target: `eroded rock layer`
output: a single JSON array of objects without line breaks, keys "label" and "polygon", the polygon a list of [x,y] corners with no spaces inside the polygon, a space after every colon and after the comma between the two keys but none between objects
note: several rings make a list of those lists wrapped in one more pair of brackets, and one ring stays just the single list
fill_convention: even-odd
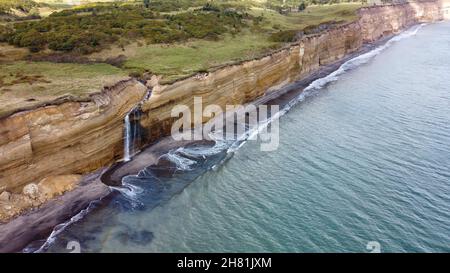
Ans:
[{"label": "eroded rock layer", "polygon": [[131,79],[107,88],[97,95],[92,96],[90,102],[71,102],[39,108],[34,110],[15,114],[0,121],[0,192],[6,190],[20,193],[26,183],[38,182],[46,177],[57,175],[86,173],[95,170],[112,162],[121,156],[122,151],[123,117],[146,93],[146,87],[137,81]]}]

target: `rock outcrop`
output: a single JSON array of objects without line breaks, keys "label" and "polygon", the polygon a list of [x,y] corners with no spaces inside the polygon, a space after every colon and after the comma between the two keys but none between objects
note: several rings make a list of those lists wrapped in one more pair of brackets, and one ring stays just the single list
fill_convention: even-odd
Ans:
[{"label": "rock outcrop", "polygon": [[152,87],[153,91],[149,100],[143,103],[140,124],[146,136],[145,145],[169,133],[174,120],[170,115],[172,108],[179,103],[193,108],[193,96],[202,96],[204,105],[213,104],[224,106],[228,104],[244,104],[317,71],[322,66],[332,63],[357,50],[366,42],[374,41],[387,34],[395,33],[415,23],[441,20],[443,16],[440,2],[432,1],[389,6],[362,8],[359,12],[360,20],[333,28],[321,33],[303,37],[300,41],[267,56],[257,59],[220,68],[203,75],[192,77],[169,84],[161,85],[155,79],[146,86],[132,78],[108,87],[85,102],[66,102],[17,113],[0,119],[0,198],[9,200],[8,193],[19,194],[29,183],[37,183],[47,177],[62,175],[84,174],[108,165],[123,157],[123,121],[126,114],[139,102],[144,98],[148,88]]},{"label": "rock outcrop", "polygon": [[10,218],[18,215],[32,207],[37,207],[52,199],[76,188],[82,177],[81,175],[62,175],[60,176],[53,176],[45,178],[37,184],[35,183],[31,183],[24,186],[21,193],[11,193],[5,190],[0,196],[0,221],[4,221]]}]

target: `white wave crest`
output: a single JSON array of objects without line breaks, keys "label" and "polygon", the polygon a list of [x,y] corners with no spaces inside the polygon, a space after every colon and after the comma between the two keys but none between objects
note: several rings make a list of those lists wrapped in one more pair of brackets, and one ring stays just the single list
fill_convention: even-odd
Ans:
[{"label": "white wave crest", "polygon": [[110,186],[110,188],[119,192],[123,195],[127,197],[132,200],[136,200],[138,195],[141,194],[144,190],[141,188],[126,181],[126,180],[128,177],[129,176],[125,177],[124,177],[122,181],[122,186],[118,187],[112,186]]},{"label": "white wave crest", "polygon": [[187,171],[192,170],[192,165],[196,164],[197,162],[188,158],[184,157],[177,152],[177,150],[173,151],[169,151],[167,154],[163,155],[163,156],[175,164],[178,170],[180,170]]},{"label": "white wave crest", "polygon": [[215,155],[227,149],[230,144],[229,142],[220,140],[215,140],[215,144],[212,146],[202,146],[184,147],[178,148],[176,152],[182,155],[193,158],[201,158],[205,159],[206,157]]},{"label": "white wave crest", "polygon": [[77,214],[71,218],[67,221],[56,226],[45,242],[38,250],[34,251],[34,253],[40,253],[48,249],[56,240],[57,236],[63,232],[66,228],[84,218],[95,206],[95,204],[99,201],[95,200],[97,201],[90,202],[90,203],[86,209],[82,210]]}]

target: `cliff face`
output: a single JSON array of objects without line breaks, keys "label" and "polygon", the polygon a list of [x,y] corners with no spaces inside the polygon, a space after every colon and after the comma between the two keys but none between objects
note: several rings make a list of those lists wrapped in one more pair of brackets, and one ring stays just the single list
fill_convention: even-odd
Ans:
[{"label": "cliff face", "polygon": [[85,173],[109,164],[120,156],[122,149],[123,117],[146,93],[146,87],[134,80],[129,80],[124,82],[120,82],[98,94],[91,97],[91,102],[70,102],[52,106],[42,107],[35,110],[16,114],[0,120],[0,192],[5,190],[17,192],[26,184],[32,182],[38,182],[43,178],[55,175],[79,173]]},{"label": "cliff face", "polygon": [[[336,61],[360,48],[365,41],[373,41],[386,34],[395,33],[408,26],[421,21],[434,21],[442,18],[438,1],[390,6],[364,8],[359,11],[360,21],[340,26],[316,35],[305,37],[291,46],[263,58],[225,67],[204,75],[199,75],[167,85],[160,85],[156,82],[149,83],[153,88],[152,97],[142,105],[143,114],[140,124],[147,135],[147,143],[169,133],[173,120],[169,115],[174,105],[183,104],[193,107],[193,96],[202,96],[204,105],[215,104],[223,107],[227,104],[241,104],[252,101],[282,86],[293,82],[317,70],[322,66]],[[107,88],[97,95],[92,96],[90,102],[69,102],[40,108],[15,114],[0,120],[0,192],[5,191],[19,192],[25,184],[39,181],[48,176],[86,173],[112,163],[123,156],[123,117],[146,95],[147,87],[136,81],[131,79]]]},{"label": "cliff face", "polygon": [[444,20],[450,20],[450,0],[439,0],[439,5],[441,10],[442,16]]},{"label": "cliff face", "polygon": [[395,33],[406,27],[419,22],[431,22],[443,19],[443,15],[441,9],[441,3],[432,1],[430,2],[420,2],[401,5],[382,6],[359,9],[359,14],[360,18],[359,22],[361,26],[361,32],[364,42],[369,42],[374,41],[385,35]]},{"label": "cliff face", "polygon": [[304,38],[296,44],[265,57],[255,60],[222,68],[211,73],[189,78],[169,85],[155,85],[150,99],[143,106],[144,116],[140,123],[148,129],[153,139],[170,133],[171,120],[170,115],[172,108],[176,105],[186,105],[193,108],[193,96],[202,96],[204,105],[215,104],[225,109],[225,105],[243,104],[254,100],[282,86],[293,82],[319,69],[319,67],[336,61],[359,48],[362,44],[361,28],[359,24],[355,22],[328,31],[324,33]]}]

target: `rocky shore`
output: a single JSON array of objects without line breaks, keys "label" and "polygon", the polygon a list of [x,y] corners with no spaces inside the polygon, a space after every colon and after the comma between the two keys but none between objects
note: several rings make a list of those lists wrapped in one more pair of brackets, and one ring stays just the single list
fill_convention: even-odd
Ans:
[{"label": "rocky shore", "polygon": [[[19,252],[31,242],[47,238],[52,231],[54,227],[69,220],[72,217],[88,207],[91,202],[105,197],[112,192],[110,188],[101,182],[100,177],[103,170],[100,170],[89,175],[84,176],[81,180],[77,182],[73,189],[69,190],[63,194],[48,200],[44,203],[38,203],[39,207],[26,211],[25,213],[14,218],[8,222],[0,224],[0,252]],[[41,183],[36,189],[32,189],[34,194],[39,194],[43,188]],[[32,202],[40,202],[35,199]],[[35,197],[40,199],[40,196]]]}]

